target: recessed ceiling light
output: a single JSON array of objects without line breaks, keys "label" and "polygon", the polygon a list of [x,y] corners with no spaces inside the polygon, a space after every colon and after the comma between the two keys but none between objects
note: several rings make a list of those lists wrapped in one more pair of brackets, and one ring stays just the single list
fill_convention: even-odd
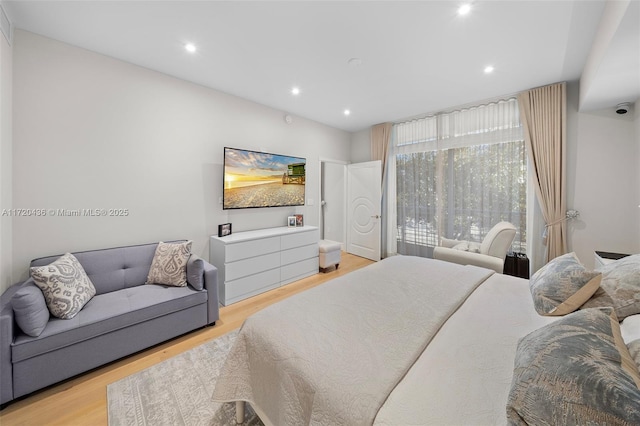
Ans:
[{"label": "recessed ceiling light", "polygon": [[301,90],[297,87],[293,87],[291,90],[291,93],[294,95],[299,95],[300,91]]},{"label": "recessed ceiling light", "polygon": [[344,114],[345,116],[349,116],[351,112],[350,111],[349,109],[345,109],[344,112]]},{"label": "recessed ceiling light", "polygon": [[458,8],[458,11],[457,11],[459,15],[465,15],[469,13],[471,9],[471,4],[467,3],[462,5]]},{"label": "recessed ceiling light", "polygon": [[184,46],[187,51],[191,53],[195,53],[196,51],[197,50],[195,45],[191,43],[188,43]]},{"label": "recessed ceiling light", "polygon": [[492,73],[494,71],[494,67],[490,65],[485,67],[484,72],[486,74]]}]

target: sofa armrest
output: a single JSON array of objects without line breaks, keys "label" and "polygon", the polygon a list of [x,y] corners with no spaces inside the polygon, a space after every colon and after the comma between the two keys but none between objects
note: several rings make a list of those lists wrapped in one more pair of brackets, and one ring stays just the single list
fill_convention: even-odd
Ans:
[{"label": "sofa armrest", "polygon": [[206,261],[204,261],[204,286],[208,293],[208,324],[212,324],[219,319],[219,306],[218,283],[218,277],[217,268]]},{"label": "sofa armrest", "polygon": [[0,397],[0,404],[5,404],[13,399],[13,378],[11,348],[14,339],[17,332],[13,309],[11,302],[13,295],[23,286],[33,279],[29,278],[27,281],[12,285],[0,297]]},{"label": "sofa armrest", "polygon": [[472,265],[494,270],[499,273],[503,273],[504,259],[478,253],[470,252],[439,246],[434,248],[433,258],[463,265]]}]

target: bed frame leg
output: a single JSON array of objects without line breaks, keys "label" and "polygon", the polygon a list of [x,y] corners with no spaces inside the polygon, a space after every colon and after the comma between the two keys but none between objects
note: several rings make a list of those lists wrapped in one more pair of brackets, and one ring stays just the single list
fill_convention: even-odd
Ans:
[{"label": "bed frame leg", "polygon": [[244,422],[244,418],[245,402],[243,401],[236,401],[236,424],[241,424]]}]

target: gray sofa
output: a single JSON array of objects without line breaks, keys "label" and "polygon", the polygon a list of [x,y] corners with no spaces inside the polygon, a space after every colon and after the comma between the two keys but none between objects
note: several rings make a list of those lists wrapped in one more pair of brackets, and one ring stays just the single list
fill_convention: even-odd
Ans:
[{"label": "gray sofa", "polygon": [[[11,286],[0,298],[0,405],[32,392],[203,326],[214,324],[219,318],[217,271],[215,267],[194,255],[190,256],[187,266],[187,287],[144,285],[158,244],[148,244],[74,253],[96,289],[96,294],[73,319],[61,319],[51,316],[39,337],[32,337],[22,332],[15,319],[12,299],[18,290],[33,283],[33,279]],[[59,255],[32,260],[31,266],[47,265],[57,259]]]}]

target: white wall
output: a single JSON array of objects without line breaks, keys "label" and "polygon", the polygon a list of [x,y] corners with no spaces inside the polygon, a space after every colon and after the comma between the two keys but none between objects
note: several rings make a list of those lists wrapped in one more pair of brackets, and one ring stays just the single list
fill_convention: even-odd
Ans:
[{"label": "white wall", "polygon": [[351,146],[350,155],[351,163],[355,163],[371,161],[371,150],[370,133],[370,129],[365,129],[360,131],[356,132],[351,135]]},{"label": "white wall", "polygon": [[575,251],[580,260],[588,267],[594,267],[594,250],[627,253],[640,253],[640,223],[638,210],[640,189],[640,156],[637,130],[638,126],[637,114],[631,112],[625,115],[616,115],[613,105],[605,110],[589,112],[578,112],[578,84],[568,84],[567,106],[568,114],[567,143],[567,209],[577,209],[580,213],[579,219],[569,223],[569,251]]},{"label": "white wall", "polygon": [[[12,73],[12,48],[1,34],[0,37],[0,211],[11,210],[12,206]],[[13,283],[12,264],[13,260],[12,251],[12,226],[13,220],[10,214],[1,214],[0,222],[0,294]]]},{"label": "white wall", "polygon": [[[16,31],[14,49],[13,207],[18,208],[73,209],[129,209],[127,217],[35,217],[13,219],[14,279],[26,277],[31,258],[66,252],[182,238],[192,239],[194,252],[208,259],[208,236],[217,233],[217,224],[231,222],[234,232],[251,229],[284,226],[288,215],[299,212],[305,215],[305,224],[318,226],[319,157],[348,161],[351,134],[297,117],[289,126],[283,121],[283,112],[24,31]],[[307,206],[296,208],[276,208],[223,211],[218,201],[222,194],[223,146],[252,149],[307,158]]]}]

